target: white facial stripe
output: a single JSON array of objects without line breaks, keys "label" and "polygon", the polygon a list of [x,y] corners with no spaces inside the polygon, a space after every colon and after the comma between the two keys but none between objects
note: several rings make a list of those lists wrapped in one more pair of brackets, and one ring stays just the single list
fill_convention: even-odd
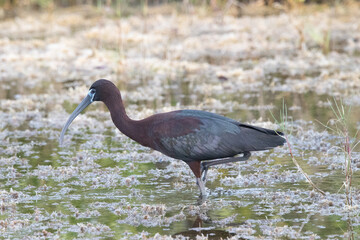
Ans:
[{"label": "white facial stripe", "polygon": [[94,89],[90,89],[92,90],[89,90],[88,94],[90,97],[91,102],[95,101],[94,100],[94,99],[96,92]]}]

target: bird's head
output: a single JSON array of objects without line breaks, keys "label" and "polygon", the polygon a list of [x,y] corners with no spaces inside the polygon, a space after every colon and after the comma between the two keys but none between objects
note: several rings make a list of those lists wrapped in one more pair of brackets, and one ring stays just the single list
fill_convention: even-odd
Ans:
[{"label": "bird's head", "polygon": [[114,91],[120,92],[119,91],[115,85],[110,81],[105,79],[101,79],[96,81],[95,81],[91,86],[88,93],[84,99],[82,101],[76,108],[69,117],[66,123],[63,128],[59,139],[60,145],[62,144],[64,135],[67,129],[74,119],[89,105],[93,102],[96,101],[101,101],[106,102],[108,98],[112,96]]}]

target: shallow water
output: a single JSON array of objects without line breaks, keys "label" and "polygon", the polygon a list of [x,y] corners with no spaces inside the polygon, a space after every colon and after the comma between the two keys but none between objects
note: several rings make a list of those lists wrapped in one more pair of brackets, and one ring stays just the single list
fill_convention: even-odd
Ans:
[{"label": "shallow water", "polygon": [[[114,130],[109,130],[101,133],[102,145],[95,150],[84,146],[89,138],[96,138],[98,134],[75,135],[71,143],[60,148],[56,139],[49,140],[47,136],[25,137],[19,138],[14,134],[5,138],[12,144],[31,144],[30,150],[20,151],[15,154],[16,163],[3,164],[0,183],[3,189],[2,220],[15,227],[2,227],[6,237],[20,237],[33,234],[40,236],[45,235],[66,238],[81,237],[79,238],[96,237],[129,238],[134,234],[142,232],[152,236],[158,234],[175,236],[179,234],[192,238],[201,233],[212,239],[235,236],[250,236],[278,234],[289,237],[311,236],[340,238],[349,227],[348,219],[352,219],[354,228],[358,225],[358,215],[347,218],[343,215],[344,203],[343,194],[337,194],[344,180],[343,170],[330,170],[326,164],[309,164],[308,158],[316,156],[321,158],[325,155],[315,150],[302,149],[302,144],[297,137],[293,142],[295,153],[304,169],[321,189],[328,192],[330,200],[312,192],[310,187],[296,170],[287,153],[286,148],[256,154],[247,162],[218,167],[210,170],[207,186],[209,195],[206,204],[198,205],[198,191],[192,174],[184,163],[170,159],[140,146],[121,136],[122,144]],[[283,96],[286,103],[292,105],[291,99],[298,99],[299,108],[288,112],[293,118],[308,121],[331,115],[331,110],[327,107],[318,106],[317,102],[326,100],[328,96],[307,95],[263,92],[264,103],[279,96],[279,99],[272,104],[279,106]],[[268,110],[239,110],[224,115],[237,119],[270,119]],[[248,98],[247,105],[256,107],[262,106],[254,96]],[[293,123],[306,130],[312,123]],[[26,131],[30,127],[25,125],[11,130]],[[354,174],[353,186],[358,186],[360,178]],[[21,223],[21,228],[16,228],[16,221],[26,221]],[[326,141],[333,142],[330,134]],[[236,96],[237,101],[245,96]],[[355,114],[360,108],[353,108]],[[164,101],[170,102],[171,98]]]},{"label": "shallow water", "polygon": [[[169,25],[179,27],[177,36],[164,24],[161,16],[148,21],[150,30],[147,34],[139,28],[144,20],[136,17],[122,20],[127,32],[123,57],[109,48],[117,43],[118,37],[108,34],[108,39],[98,40],[98,34],[118,31],[118,19],[101,17],[73,23],[65,22],[64,15],[41,16],[36,20],[39,32],[46,28],[45,20],[52,21],[54,29],[44,33],[44,39],[18,39],[15,31],[3,28],[1,37],[8,30],[9,39],[1,38],[6,47],[1,59],[12,54],[2,71],[0,98],[1,121],[0,126],[0,232],[2,237],[16,239],[30,238],[129,239],[166,239],[187,237],[193,239],[202,234],[210,239],[228,238],[239,239],[275,238],[294,239],[324,238],[335,239],[359,236],[360,197],[359,184],[360,155],[358,149],[353,151],[352,207],[346,206],[344,190],[344,164],[343,139],[320,123],[333,127],[333,113],[327,101],[343,99],[345,108],[351,106],[348,122],[350,137],[359,129],[360,104],[357,97],[359,92],[356,45],[342,46],[348,53],[341,55],[335,51],[328,55],[322,55],[321,49],[299,51],[291,40],[296,31],[285,31],[287,15],[249,19],[225,18],[228,34],[219,34],[216,20],[209,18],[199,19],[188,16],[168,17]],[[284,101],[287,105],[289,118],[288,135],[295,157],[317,186],[327,193],[325,197],[313,191],[293,163],[286,147],[254,153],[249,161],[210,168],[207,185],[208,197],[204,204],[198,201],[198,190],[192,173],[185,163],[167,157],[135,143],[115,129],[103,104],[94,103],[70,125],[62,148],[57,144],[60,131],[67,118],[86,93],[91,82],[102,77],[109,78],[119,86],[131,117],[137,119],[159,112],[188,108],[212,111],[240,121],[276,129],[271,112],[277,117]],[[168,57],[160,58],[163,48],[156,48],[161,41],[168,42]],[[338,20],[335,30],[346,28],[349,22]],[[254,50],[249,52],[236,42],[237,37]],[[178,41],[197,49],[192,52],[185,47],[179,50]],[[220,55],[214,50],[219,43],[225,50]],[[23,66],[29,66],[30,61],[35,66],[22,73]],[[266,21],[272,21],[274,26],[267,30]],[[54,41],[53,34],[63,35],[58,41]],[[346,21],[358,23],[356,15]],[[327,19],[331,14],[323,13],[320,17]],[[310,47],[312,42],[310,37],[306,42]],[[258,44],[252,45],[252,39],[256,39]],[[26,20],[21,18],[17,20],[25,24]],[[338,63],[338,59],[351,64]],[[281,40],[284,45],[275,45]],[[238,26],[249,26],[245,30]],[[76,20],[78,16],[68,15]],[[147,36],[148,40],[139,41]]]}]

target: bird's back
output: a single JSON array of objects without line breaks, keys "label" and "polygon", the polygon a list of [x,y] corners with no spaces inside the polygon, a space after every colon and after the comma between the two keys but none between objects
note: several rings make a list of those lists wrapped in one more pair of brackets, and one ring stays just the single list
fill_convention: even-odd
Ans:
[{"label": "bird's back", "polygon": [[146,121],[150,122],[148,130],[149,137],[153,139],[151,147],[171,157],[185,161],[202,160],[206,160],[230,157],[243,152],[266,150],[284,144],[285,140],[282,133],[267,129],[241,123],[229,118],[205,111],[191,110],[181,110],[168,113],[154,115]]}]

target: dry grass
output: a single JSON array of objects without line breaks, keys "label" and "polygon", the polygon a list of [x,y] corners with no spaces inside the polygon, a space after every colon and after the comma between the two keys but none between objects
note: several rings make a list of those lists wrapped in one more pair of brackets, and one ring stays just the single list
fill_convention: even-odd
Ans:
[{"label": "dry grass", "polygon": [[24,11],[34,10],[52,11],[55,9],[63,7],[73,7],[77,6],[81,7],[91,5],[99,9],[106,9],[106,11],[118,16],[126,16],[142,14],[152,15],[182,13],[200,16],[214,15],[221,17],[226,15],[237,16],[264,16],[282,14],[280,13],[311,14],[326,10],[331,6],[337,13],[341,13],[349,11],[357,11],[359,8],[359,2],[352,0],[344,1],[340,3],[338,2],[329,1],[319,4],[315,2],[311,4],[307,4],[303,1],[295,0],[287,0],[280,3],[271,0],[267,1],[263,0],[259,0],[244,2],[237,0],[213,0],[209,1],[199,0],[190,0],[177,1],[173,0],[163,1],[158,1],[140,0],[136,1],[110,0],[85,1],[43,0],[29,0],[25,1],[15,0],[0,0],[0,18],[7,17],[13,17]]}]

